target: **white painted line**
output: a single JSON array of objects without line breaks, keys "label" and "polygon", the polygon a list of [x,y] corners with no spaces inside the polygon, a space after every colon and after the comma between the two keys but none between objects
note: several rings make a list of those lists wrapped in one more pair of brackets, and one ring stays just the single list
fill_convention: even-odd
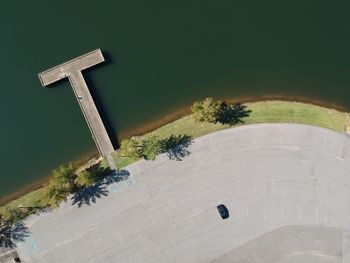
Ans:
[{"label": "white painted line", "polygon": [[274,190],[274,179],[271,179],[271,192],[275,191]]},{"label": "white painted line", "polygon": [[148,248],[147,246],[146,248],[144,243],[143,245],[141,241],[142,247],[145,252],[145,254],[146,254],[148,259],[150,260],[152,258],[149,251],[148,252]]},{"label": "white painted line", "polygon": [[256,194],[257,190],[257,186],[256,179],[254,179],[254,191]]},{"label": "white painted line", "polygon": [[86,251],[86,255],[88,256],[88,259],[90,263],[93,263],[93,261],[91,257],[91,253],[90,255],[88,248],[87,250],[86,246],[84,246],[84,250]]},{"label": "white painted line", "polygon": [[174,241],[171,236],[168,236],[168,240],[169,239],[172,246],[172,248],[176,247],[176,245]]},{"label": "white painted line", "polygon": [[185,219],[188,220],[197,215],[204,212],[204,210],[200,210],[196,212],[190,216]]},{"label": "white painted line", "polygon": [[69,255],[71,263],[74,263],[74,261],[73,257],[67,248],[67,252]]},{"label": "white painted line", "polygon": [[90,243],[85,246],[88,246],[93,245],[99,242],[103,241],[103,239],[101,238],[99,238]]}]

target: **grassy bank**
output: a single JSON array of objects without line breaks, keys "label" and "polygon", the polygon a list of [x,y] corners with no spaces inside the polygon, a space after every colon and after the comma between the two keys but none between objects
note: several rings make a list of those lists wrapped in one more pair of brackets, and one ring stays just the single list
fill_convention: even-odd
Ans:
[{"label": "grassy bank", "polygon": [[[251,112],[249,117],[245,118],[245,125],[257,123],[279,123],[286,122],[307,124],[341,132],[345,131],[346,121],[346,113],[310,104],[296,102],[282,101],[263,101],[259,102],[245,103]],[[223,129],[229,128],[231,126],[226,125],[206,123],[202,122],[200,123],[196,122],[190,115],[188,115],[161,127],[151,132],[139,137],[140,140],[151,135],[156,135],[163,139],[173,135],[187,134],[195,138]],[[134,159],[120,157],[117,151],[114,157],[118,168],[121,168],[135,161]]]},{"label": "grassy bank", "polygon": [[[249,117],[244,119],[246,124],[263,123],[276,123],[281,122],[302,123],[326,128],[337,131],[344,131],[346,119],[346,115],[345,113],[317,106],[308,104],[294,102],[280,101],[264,101],[245,104],[251,112]],[[193,136],[194,138],[219,130],[230,127],[226,125],[195,122],[191,116],[186,116],[145,135],[154,134],[164,138],[173,134],[187,134]]]},{"label": "grassy bank", "polygon": [[[244,119],[246,124],[261,123],[276,123],[281,122],[302,123],[322,127],[333,130],[343,132],[346,126],[346,113],[341,112],[334,110],[309,104],[284,101],[261,101],[263,102],[246,103],[249,110],[251,110],[250,116]],[[151,135],[156,135],[163,139],[173,135],[185,134],[196,138],[209,133],[228,128],[228,125],[201,123],[195,122],[193,118],[189,115],[170,123],[142,136],[138,137],[139,140]],[[15,200],[0,208],[0,213],[6,206],[14,208],[21,206],[33,206],[40,197],[41,188],[23,196]],[[117,167],[121,168],[137,160],[122,157],[116,152],[114,156]]]}]

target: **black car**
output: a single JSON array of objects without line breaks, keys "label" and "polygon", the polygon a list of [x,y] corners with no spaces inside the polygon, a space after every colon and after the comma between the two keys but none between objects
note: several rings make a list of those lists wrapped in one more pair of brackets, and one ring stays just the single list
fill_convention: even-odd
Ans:
[{"label": "black car", "polygon": [[222,218],[223,219],[227,219],[229,216],[229,211],[225,205],[221,204],[217,206],[217,209],[219,213]]}]

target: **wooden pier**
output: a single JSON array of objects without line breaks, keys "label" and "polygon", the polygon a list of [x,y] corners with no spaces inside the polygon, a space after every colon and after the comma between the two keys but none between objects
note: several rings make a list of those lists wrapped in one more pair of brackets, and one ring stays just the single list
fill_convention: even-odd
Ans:
[{"label": "wooden pier", "polygon": [[43,86],[46,86],[51,84],[66,77],[68,77],[83,114],[100,154],[107,159],[109,165],[112,170],[116,169],[115,164],[113,160],[112,153],[114,149],[99,113],[82,74],[82,70],[89,68],[104,61],[103,55],[100,49],[98,49],[93,51],[57,66],[38,74],[40,80]]}]

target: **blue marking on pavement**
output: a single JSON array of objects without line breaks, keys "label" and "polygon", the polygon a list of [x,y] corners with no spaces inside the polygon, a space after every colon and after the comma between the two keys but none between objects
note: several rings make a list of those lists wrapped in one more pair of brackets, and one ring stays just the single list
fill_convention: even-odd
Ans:
[{"label": "blue marking on pavement", "polygon": [[30,242],[28,242],[32,249],[32,250],[36,250],[37,249],[37,245],[35,241],[32,236],[28,238],[30,239],[28,241]]},{"label": "blue marking on pavement", "polygon": [[30,253],[31,252],[36,252],[36,251],[38,247],[36,242],[32,236],[28,236],[30,237],[25,237],[23,241],[24,242],[19,243],[18,246],[22,248],[27,247],[25,250],[26,250]]},{"label": "blue marking on pavement", "polygon": [[127,180],[117,183],[112,184],[108,186],[108,188],[111,192],[115,193],[121,190],[125,187],[129,187],[134,185],[135,183],[135,181],[131,175]]}]

